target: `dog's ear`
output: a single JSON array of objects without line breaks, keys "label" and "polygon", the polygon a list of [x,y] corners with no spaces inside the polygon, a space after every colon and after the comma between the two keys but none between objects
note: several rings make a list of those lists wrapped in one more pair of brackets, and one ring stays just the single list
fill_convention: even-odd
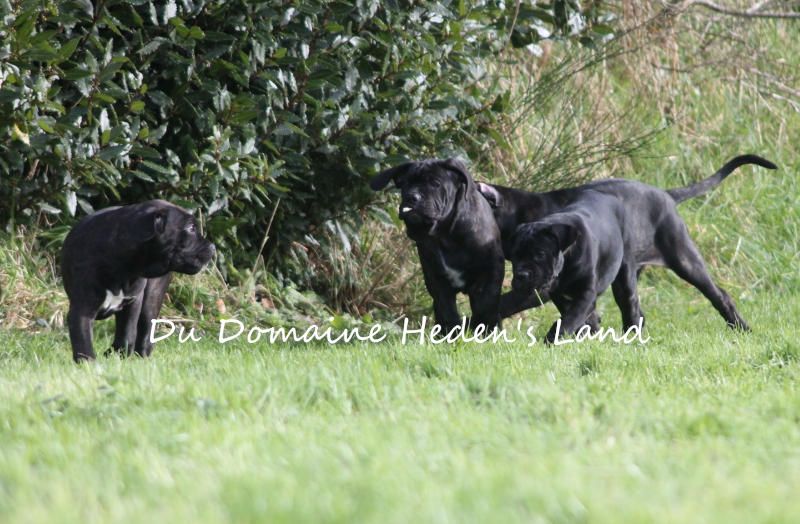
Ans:
[{"label": "dog's ear", "polygon": [[475,184],[465,164],[456,158],[450,158],[440,162],[440,165],[444,168],[457,174],[461,179],[465,186],[467,192],[474,188]]},{"label": "dog's ear", "polygon": [[416,165],[416,162],[408,162],[383,171],[370,180],[370,188],[374,191],[378,191],[383,189],[388,185],[389,181],[394,181],[396,187],[399,187],[403,185],[403,179],[408,173],[411,168]]},{"label": "dog's ear", "polygon": [[134,218],[127,224],[127,233],[125,238],[125,242],[133,246],[138,246],[145,243],[162,234],[166,231],[166,226],[168,219],[168,211],[161,209],[152,209]]},{"label": "dog's ear", "polygon": [[496,209],[502,206],[502,197],[498,191],[492,186],[481,182],[477,184],[477,189],[481,194],[488,202],[493,209]]},{"label": "dog's ear", "polygon": [[565,251],[577,241],[579,234],[578,228],[570,224],[559,223],[551,225],[547,230],[557,239],[560,252],[561,251]]},{"label": "dog's ear", "polygon": [[152,229],[155,235],[159,235],[164,233],[166,229],[167,215],[166,211],[161,210],[157,210],[152,218]]}]

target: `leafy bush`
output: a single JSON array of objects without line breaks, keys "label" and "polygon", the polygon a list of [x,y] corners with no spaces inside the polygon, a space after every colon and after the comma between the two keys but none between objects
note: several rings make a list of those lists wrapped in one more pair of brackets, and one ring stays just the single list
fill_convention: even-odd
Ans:
[{"label": "leafy bush", "polygon": [[371,202],[364,180],[379,168],[410,157],[475,153],[485,147],[497,116],[507,109],[508,95],[487,73],[487,65],[510,40],[514,46],[529,46],[552,33],[584,36],[597,10],[582,16],[573,2],[557,1],[543,9],[534,3],[344,0],[264,1],[107,1],[0,0],[0,171],[0,222],[10,228],[19,223],[70,224],[72,217],[102,207],[160,196],[201,212],[207,230],[224,252],[240,257],[222,265],[233,273],[265,247],[278,269],[303,270],[287,248],[316,235],[321,224],[346,217]]}]

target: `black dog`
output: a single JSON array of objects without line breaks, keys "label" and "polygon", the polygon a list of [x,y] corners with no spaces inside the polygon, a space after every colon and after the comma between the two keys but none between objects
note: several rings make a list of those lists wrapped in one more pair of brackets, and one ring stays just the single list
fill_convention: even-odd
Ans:
[{"label": "black dog", "polygon": [[62,271],[65,289],[70,301],[68,317],[69,332],[75,361],[95,358],[92,343],[92,321],[116,314],[116,324],[113,348],[124,354],[134,351],[141,356],[148,356],[153,349],[149,337],[151,320],[158,316],[173,271],[189,274],[196,274],[215,254],[215,246],[200,235],[193,217],[181,208],[160,199],[137,204],[104,209],[82,219],[68,234],[62,250]]},{"label": "black dog", "polygon": [[[631,242],[626,243],[617,219],[625,214],[620,199],[600,192],[587,192],[583,197],[560,212],[548,216],[539,221],[520,225],[515,233],[511,256],[513,267],[512,292],[501,297],[504,302],[511,297],[514,304],[537,305],[551,299],[562,314],[560,332],[566,334],[574,333],[585,323],[592,332],[599,330],[599,320],[595,308],[597,296],[621,276],[620,267]],[[625,329],[637,324],[641,315],[635,290],[630,293],[618,293],[615,286],[615,297],[622,312]],[[558,322],[549,331],[545,341],[554,342],[558,331]],[[731,302],[730,311],[740,327],[746,326]],[[619,281],[620,291],[626,283]]]},{"label": "black dog", "polygon": [[[611,284],[615,299],[621,310],[625,328],[636,325],[642,316],[637,290],[637,281],[641,269],[648,265],[664,265],[698,289],[708,298],[730,326],[745,330],[749,329],[727,294],[712,282],[701,257],[676,209],[676,204],[711,190],[742,164],[756,164],[769,169],[777,169],[773,163],[754,155],[743,155],[731,160],[712,176],[696,184],[666,191],[636,181],[612,179],[594,182],[579,187],[538,194],[482,184],[480,190],[493,205],[503,236],[505,251],[516,263],[513,290],[501,299],[501,315],[505,317],[542,303],[533,288],[552,299],[564,317],[562,330],[573,330],[585,323],[596,329],[598,321],[594,306],[595,296]],[[523,221],[535,223],[518,228]],[[512,230],[519,233],[515,239]]]},{"label": "black dog", "polygon": [[504,259],[498,227],[487,200],[477,191],[475,183],[463,164],[453,159],[406,163],[379,173],[369,184],[376,191],[382,189],[392,180],[401,191],[399,214],[406,226],[407,235],[416,243],[426,286],[433,299],[436,322],[447,332],[458,325],[461,319],[456,306],[456,292],[464,292],[468,294],[472,311],[471,327],[482,325],[489,330],[500,324],[498,306],[504,270]]}]

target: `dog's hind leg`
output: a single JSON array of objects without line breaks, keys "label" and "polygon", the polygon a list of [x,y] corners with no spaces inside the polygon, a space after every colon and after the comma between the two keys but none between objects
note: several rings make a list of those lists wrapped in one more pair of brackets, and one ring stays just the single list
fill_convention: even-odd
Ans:
[{"label": "dog's hind leg", "polygon": [[644,325],[643,313],[641,309],[637,289],[637,285],[639,270],[629,264],[623,262],[615,279],[612,283],[612,289],[613,295],[622,315],[623,328],[626,330],[631,327],[638,325],[640,320]]},{"label": "dog's hind leg", "polygon": [[667,266],[671,269],[681,278],[696,287],[713,305],[726,321],[729,327],[747,331],[751,330],[737,310],[730,296],[713,282],[698,250],[688,233],[684,224],[680,223],[675,227],[669,227],[670,231],[666,235],[661,231],[657,237],[658,246]]}]

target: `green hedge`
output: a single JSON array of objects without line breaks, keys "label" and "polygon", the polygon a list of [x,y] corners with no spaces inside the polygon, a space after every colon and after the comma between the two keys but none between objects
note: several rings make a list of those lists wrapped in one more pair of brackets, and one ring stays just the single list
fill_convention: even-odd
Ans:
[{"label": "green hedge", "polygon": [[252,262],[277,205],[267,250],[278,254],[275,266],[282,268],[290,242],[302,239],[327,220],[345,217],[371,201],[365,182],[377,169],[409,157],[479,153],[492,133],[494,119],[505,110],[506,95],[487,73],[487,67],[509,41],[516,46],[530,45],[553,30],[576,35],[576,3],[559,1],[542,9],[532,2],[338,1],[174,1],[0,1],[3,16],[0,35],[0,224],[9,227],[23,222],[67,226],[78,216],[104,206],[162,197],[200,211],[211,236],[223,249]]}]

